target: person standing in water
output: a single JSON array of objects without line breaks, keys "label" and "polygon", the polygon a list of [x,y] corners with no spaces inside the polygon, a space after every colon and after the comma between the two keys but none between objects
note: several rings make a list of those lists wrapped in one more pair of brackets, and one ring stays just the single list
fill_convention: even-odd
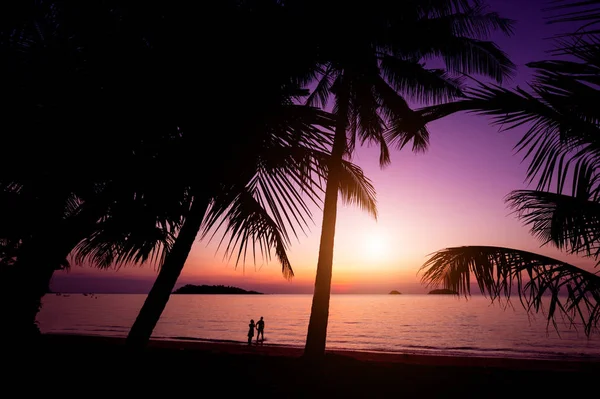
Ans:
[{"label": "person standing in water", "polygon": [[256,323],[257,333],[257,342],[260,340],[258,339],[262,337],[263,342],[264,340],[264,326],[265,324],[262,316],[261,316],[259,321]]},{"label": "person standing in water", "polygon": [[252,318],[250,321],[248,333],[248,345],[251,345],[252,339],[254,335],[255,325],[254,321]]}]

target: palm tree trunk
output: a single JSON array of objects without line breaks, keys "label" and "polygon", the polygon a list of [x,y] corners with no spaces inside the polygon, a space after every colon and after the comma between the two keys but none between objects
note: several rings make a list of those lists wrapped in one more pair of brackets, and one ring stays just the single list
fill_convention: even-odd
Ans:
[{"label": "palm tree trunk", "polygon": [[0,311],[3,315],[3,320],[12,327],[0,331],[4,338],[27,340],[33,339],[40,334],[36,319],[42,305],[42,299],[47,292],[54,272],[60,269],[61,265],[78,243],[92,232],[98,219],[101,215],[103,208],[97,207],[87,208],[72,219],[68,219],[49,234],[34,238],[29,242],[24,244],[27,248],[23,249],[14,265],[2,271],[1,281],[3,285],[0,289]]},{"label": "palm tree trunk", "polygon": [[337,121],[334,142],[328,172],[324,206],[322,227],[318,261],[312,305],[304,354],[306,358],[317,359],[323,357],[325,353],[332,274],[334,247],[335,229],[337,214],[337,204],[340,180],[340,171],[344,153],[346,148],[346,133],[349,99],[342,86],[337,94],[338,106]]},{"label": "palm tree trunk", "polygon": [[165,308],[186,261],[192,246],[200,229],[203,218],[209,204],[208,200],[203,201],[195,197],[189,212],[173,246],[166,258],[151,289],[127,337],[126,344],[131,350],[143,349],[149,341],[152,333]]},{"label": "palm tree trunk", "polygon": [[[21,347],[21,343],[30,344],[40,333],[36,320],[37,315],[41,307],[41,300],[48,290],[49,285],[53,272],[52,267],[54,261],[34,255],[21,260],[3,270],[1,278],[2,282],[0,303],[4,326],[0,332],[2,342]],[[43,251],[39,254],[49,255]]]}]

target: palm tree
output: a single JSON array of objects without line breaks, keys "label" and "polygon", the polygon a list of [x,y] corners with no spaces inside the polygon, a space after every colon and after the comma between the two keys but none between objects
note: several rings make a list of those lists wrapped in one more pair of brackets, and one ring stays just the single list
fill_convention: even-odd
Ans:
[{"label": "palm tree", "polygon": [[[543,245],[553,245],[566,252],[594,260],[597,268],[600,251],[600,179],[600,113],[596,105],[600,97],[600,92],[597,87],[600,74],[600,44],[597,35],[580,32],[558,39],[558,49],[569,56],[569,60],[555,60],[530,63],[528,66],[535,69],[535,78],[530,85],[530,92],[522,89],[509,90],[494,86],[484,85],[471,92],[464,100],[448,105],[423,110],[425,117],[438,117],[463,110],[492,116],[494,122],[510,129],[525,125],[530,126],[517,146],[529,161],[528,176],[531,183],[537,180],[536,190],[514,190],[506,200]],[[548,303],[547,318],[558,330],[557,315],[565,316],[572,324],[582,326],[588,336],[597,327],[600,320],[600,275],[545,256],[510,248],[468,247],[442,249],[431,256],[423,266],[422,282],[452,289],[460,293],[469,294],[471,277],[475,278],[482,293],[489,294],[493,299],[518,295],[524,307],[531,312],[546,311],[544,305]],[[592,14],[577,14],[581,20],[598,19]]]},{"label": "palm tree", "polygon": [[[12,328],[5,332],[20,337],[21,331],[30,330],[53,272],[65,266],[67,256],[81,239],[92,233],[97,223],[118,200],[120,206],[139,191],[140,183],[151,181],[134,175],[131,166],[140,163],[147,167],[152,148],[167,135],[168,101],[160,101],[161,93],[152,99],[148,94],[159,90],[155,87],[148,89],[148,78],[153,75],[150,53],[140,38],[140,29],[123,29],[130,20],[101,2],[88,2],[84,4],[59,4],[49,1],[14,3],[10,20],[4,20],[0,29],[0,51],[7,62],[1,63],[4,92],[11,99],[4,108],[2,146],[9,149],[0,161],[2,172],[1,184],[3,205],[9,196],[18,207],[2,207],[3,228],[2,235],[6,251],[2,268],[4,287],[0,306],[8,308],[3,313]],[[161,118],[140,118],[139,110],[167,117]],[[138,130],[130,128],[134,123]]]},{"label": "palm tree", "polygon": [[[512,22],[486,10],[481,2],[442,0],[398,2],[364,2],[353,4],[340,1],[319,2],[313,1],[286,2],[286,6],[297,9],[319,27],[317,38],[311,38],[318,44],[320,64],[315,88],[307,103],[324,106],[331,96],[334,100],[333,111],[337,118],[331,162],[328,169],[321,237],[314,292],[305,350],[305,356],[316,358],[323,356],[325,351],[331,283],[340,165],[345,156],[349,156],[357,144],[374,143],[380,147],[380,166],[389,164],[389,144],[400,149],[411,143],[413,151],[423,151],[427,148],[429,135],[423,119],[409,107],[407,100],[423,103],[438,103],[457,98],[462,94],[461,78],[463,74],[481,74],[500,81],[512,73],[514,66],[502,51],[493,43],[486,40],[490,32],[496,30],[510,35]],[[424,62],[439,57],[445,64],[445,69],[429,68]]]},{"label": "palm tree", "polygon": [[[3,251],[0,268],[3,275],[3,294],[10,298],[10,310],[5,311],[6,319],[12,321],[13,328],[7,334],[29,337],[24,331],[36,332],[35,319],[41,304],[41,299],[47,291],[50,280],[55,270],[69,267],[68,254],[74,255],[73,260],[78,264],[88,264],[100,267],[160,260],[159,255],[170,248],[172,233],[178,229],[186,199],[171,186],[168,195],[162,193],[157,197],[158,190],[151,191],[151,186],[156,182],[137,173],[121,173],[121,180],[114,180],[94,185],[84,182],[62,190],[32,181],[18,182],[14,180],[3,188],[0,197],[4,209],[0,213],[3,223]],[[147,173],[152,169],[152,165],[136,157]],[[111,242],[111,251],[106,250],[106,241]],[[11,203],[18,206],[5,207]],[[65,198],[61,193],[69,193]]]},{"label": "palm tree", "polygon": [[[202,232],[201,239],[208,238],[223,226],[230,238],[225,250],[231,256],[236,249],[238,262],[244,259],[247,251],[259,252],[268,257],[272,248],[281,264],[284,277],[291,278],[293,273],[285,250],[290,241],[289,230],[296,236],[312,218],[306,202],[320,203],[321,184],[329,164],[332,135],[328,132],[333,120],[330,114],[298,103],[307,91],[299,90],[314,67],[313,50],[296,37],[290,37],[288,45],[282,48],[272,35],[273,31],[287,32],[299,21],[279,2],[247,2],[212,17],[222,20],[218,25],[231,37],[230,32],[243,32],[243,36],[210,45],[213,58],[220,60],[218,67],[211,71],[212,84],[201,87],[218,107],[210,107],[212,120],[227,122],[219,127],[219,134],[199,135],[207,128],[191,118],[182,122],[181,129],[187,151],[181,154],[182,163],[177,174],[186,178],[193,201],[172,249],[161,266],[158,276],[128,336],[127,343],[131,348],[141,348],[146,344],[168,301],[198,233]],[[343,162],[338,188],[346,199],[369,209],[374,209],[374,190],[360,169],[348,162]],[[210,175],[197,172],[211,170]],[[187,44],[182,44],[183,57]],[[185,104],[192,111],[191,104]]]},{"label": "palm tree", "polygon": [[[193,202],[174,244],[161,267],[157,278],[128,336],[128,345],[134,349],[145,346],[168,301],[198,233],[202,231],[201,238],[208,238],[220,230],[223,235],[221,242],[229,235],[229,241],[225,250],[230,256],[237,252],[237,262],[246,257],[247,251],[269,257],[272,248],[281,264],[284,277],[293,278],[293,272],[285,251],[290,242],[289,229],[297,236],[297,228],[304,229],[312,217],[306,201],[319,203],[321,187],[328,165],[332,136],[322,129],[330,127],[332,119],[328,113],[307,106],[294,104],[291,97],[274,106],[264,106],[272,95],[264,79],[259,80],[262,92],[269,96],[253,106],[246,105],[239,125],[232,123],[227,130],[231,135],[222,137],[230,144],[219,146],[224,148],[217,158],[212,158],[213,177],[196,182],[191,178],[190,189],[193,195]],[[347,200],[369,209],[375,207],[374,190],[359,168],[345,160],[342,167],[339,189]],[[275,81],[272,90],[279,91],[281,86]],[[248,131],[248,136],[242,140],[240,133]]]}]

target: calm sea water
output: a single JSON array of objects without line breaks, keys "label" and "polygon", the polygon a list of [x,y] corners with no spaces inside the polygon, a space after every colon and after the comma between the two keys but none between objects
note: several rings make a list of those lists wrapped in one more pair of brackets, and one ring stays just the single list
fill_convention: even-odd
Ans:
[{"label": "calm sea water", "polygon": [[[514,309],[491,304],[487,298],[473,297],[468,300],[447,296],[415,295],[333,295],[331,300],[327,347],[334,349],[451,355],[526,358],[589,358],[600,359],[600,333],[587,339],[583,331],[562,327],[559,336],[552,327],[547,330],[545,316],[539,315],[531,320],[519,303],[514,302]],[[263,315],[265,320],[265,344],[303,347],[305,341],[312,299],[312,295],[173,295],[154,332],[153,338],[245,342],[249,319],[257,320]],[[61,296],[46,295],[38,319],[42,332],[125,336],[143,303],[146,295],[106,295],[86,296],[79,294]]]}]

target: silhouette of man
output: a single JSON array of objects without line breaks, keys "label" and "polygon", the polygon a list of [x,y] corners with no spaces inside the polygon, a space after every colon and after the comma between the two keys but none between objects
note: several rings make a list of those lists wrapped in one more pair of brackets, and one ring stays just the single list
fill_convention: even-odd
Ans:
[{"label": "silhouette of man", "polygon": [[264,326],[265,324],[262,316],[261,316],[259,321],[257,321],[256,326],[258,332],[257,333],[257,342],[258,342],[260,337],[262,337],[263,342],[264,340]]}]

